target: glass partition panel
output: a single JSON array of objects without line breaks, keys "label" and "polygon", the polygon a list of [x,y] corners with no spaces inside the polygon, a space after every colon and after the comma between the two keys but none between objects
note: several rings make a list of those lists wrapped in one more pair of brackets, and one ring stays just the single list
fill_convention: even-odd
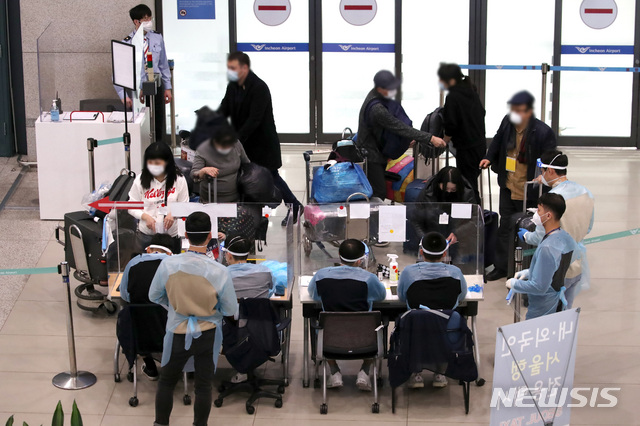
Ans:
[{"label": "glass partition panel", "polygon": [[[452,241],[445,260],[460,268],[465,275],[482,275],[484,270],[484,222],[482,209],[477,205],[441,203],[410,203],[392,206],[384,204],[363,202],[346,204],[310,204],[305,207],[304,216],[300,229],[301,235],[299,239],[300,276],[313,276],[319,269],[340,264],[338,249],[341,242],[349,238],[361,240],[368,245],[369,252],[367,268],[372,273],[377,273],[379,265],[389,265],[388,253],[397,255],[400,272],[409,265],[423,260],[419,254],[419,242],[422,236],[429,232],[438,232]],[[389,242],[387,245],[376,244]]]},{"label": "glass partition panel", "polygon": [[[295,237],[293,221],[289,220],[286,226],[281,226],[281,221],[288,212],[288,205],[283,205],[272,209],[261,204],[249,203],[202,204],[198,203],[171,203],[168,210],[159,206],[157,216],[162,217],[170,211],[175,219],[179,240],[176,244],[182,246],[181,252],[188,250],[188,241],[184,238],[185,228],[185,217],[196,211],[206,212],[212,220],[212,232],[214,239],[209,243],[207,255],[224,265],[228,266],[224,250],[225,241],[239,235],[255,242],[248,257],[248,263],[264,264],[271,269],[276,281],[276,292],[274,297],[280,296],[286,298],[290,296],[295,276]],[[109,241],[106,256],[109,279],[109,293],[112,298],[119,298],[119,287],[125,267],[131,258],[145,250],[148,243],[142,243],[136,234],[138,224],[126,210],[120,210],[117,214],[113,212],[108,216],[109,230],[108,235]],[[178,252],[176,247],[173,252]]]}]

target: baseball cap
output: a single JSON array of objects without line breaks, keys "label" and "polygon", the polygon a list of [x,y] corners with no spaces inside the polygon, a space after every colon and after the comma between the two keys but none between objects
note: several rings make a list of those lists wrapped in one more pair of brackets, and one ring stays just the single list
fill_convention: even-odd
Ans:
[{"label": "baseball cap", "polygon": [[400,86],[401,82],[393,73],[387,70],[381,70],[375,74],[374,78],[374,82],[375,86],[387,90],[392,90],[396,89]]}]

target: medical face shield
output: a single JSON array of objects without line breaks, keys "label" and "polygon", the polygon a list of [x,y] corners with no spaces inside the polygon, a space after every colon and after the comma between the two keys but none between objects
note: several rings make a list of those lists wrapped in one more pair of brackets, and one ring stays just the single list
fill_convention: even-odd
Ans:
[{"label": "medical face shield", "polygon": [[242,252],[234,251],[233,246],[235,244],[241,241],[244,241],[244,239],[240,237],[234,237],[230,242],[229,240],[228,247],[225,243],[221,244],[221,247],[222,251],[226,252],[236,257],[244,257],[248,256],[251,252]]},{"label": "medical face shield", "polygon": [[369,256],[369,248],[365,242],[361,243],[364,245],[365,251],[363,255],[355,259],[349,259],[340,255],[339,258],[340,256],[341,261],[348,263],[354,263],[358,261],[362,260],[360,267],[364,268],[362,269],[367,269],[368,262]]},{"label": "medical face shield", "polygon": [[436,256],[440,256],[445,254],[449,247],[450,243],[447,239],[446,244],[446,245],[444,249],[442,251],[436,252],[430,251],[424,248],[422,244],[422,239],[419,244],[419,249],[424,253],[428,255]]},{"label": "medical face shield", "polygon": [[173,255],[172,250],[171,250],[165,246],[152,244],[147,247],[146,246],[146,250],[152,249],[150,250],[160,250],[166,253],[166,254]]},{"label": "medical face shield", "polygon": [[[568,168],[565,166],[558,166],[553,164],[561,154],[557,154],[548,164],[543,163],[540,158],[537,159],[535,175],[535,179],[538,180],[538,178],[544,174],[547,169],[561,170],[565,170]],[[549,183],[549,187],[553,182],[548,182],[545,178],[545,181]]]}]

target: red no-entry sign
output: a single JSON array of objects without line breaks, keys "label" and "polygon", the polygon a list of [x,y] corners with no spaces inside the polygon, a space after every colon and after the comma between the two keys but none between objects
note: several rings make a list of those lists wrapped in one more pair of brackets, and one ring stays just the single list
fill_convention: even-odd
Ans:
[{"label": "red no-entry sign", "polygon": [[256,0],[254,4],[254,12],[258,20],[264,24],[270,26],[275,26],[280,25],[286,21],[290,15],[291,11],[291,4],[289,0]]},{"label": "red no-entry sign", "polygon": [[580,7],[580,14],[583,22],[592,29],[603,29],[608,27],[616,20],[618,9],[615,0],[584,0]]},{"label": "red no-entry sign", "polygon": [[377,5],[376,0],[341,0],[340,5],[340,13],[345,21],[353,25],[360,26],[365,25],[372,21],[376,15],[377,11]]}]

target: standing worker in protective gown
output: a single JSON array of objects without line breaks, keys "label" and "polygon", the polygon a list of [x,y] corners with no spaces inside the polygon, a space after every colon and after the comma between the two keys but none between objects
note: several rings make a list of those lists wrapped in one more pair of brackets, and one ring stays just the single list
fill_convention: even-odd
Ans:
[{"label": "standing worker in protective gown", "polygon": [[212,403],[212,381],[218,356],[222,345],[222,333],[221,320],[225,317],[232,321],[239,308],[231,276],[226,268],[206,255],[207,245],[211,239],[211,220],[205,212],[195,212],[188,217],[185,224],[186,234],[190,247],[186,253],[169,257],[162,261],[155,274],[149,292],[149,300],[163,306],[168,310],[168,316],[162,356],[160,377],[156,397],[156,419],[153,425],[168,425],[173,403],[173,393],[185,365],[190,357],[194,357],[195,383],[194,426],[207,426]]},{"label": "standing worker in protective gown", "polygon": [[[576,295],[581,291],[589,288],[590,278],[586,249],[582,241],[591,230],[594,222],[594,198],[590,191],[578,183],[568,180],[567,176],[568,158],[560,151],[552,150],[544,153],[538,161],[539,175],[536,179],[541,183],[552,188],[549,192],[559,194],[565,199],[566,210],[560,222],[561,227],[570,234],[577,243],[577,247],[565,279],[567,307],[571,308]],[[520,229],[519,235],[528,244],[538,246],[544,237],[545,232],[543,227],[537,226],[535,232],[530,232],[524,229]]]},{"label": "standing worker in protective gown", "polygon": [[529,269],[516,273],[515,278],[508,279],[505,286],[517,293],[528,294],[529,304],[526,319],[531,319],[561,311],[566,308],[567,304],[565,297],[564,277],[572,256],[577,247],[576,243],[568,233],[560,228],[560,221],[566,209],[565,201],[560,194],[544,194],[539,198],[537,211],[533,218],[533,223],[544,228],[545,234],[535,252]]}]

